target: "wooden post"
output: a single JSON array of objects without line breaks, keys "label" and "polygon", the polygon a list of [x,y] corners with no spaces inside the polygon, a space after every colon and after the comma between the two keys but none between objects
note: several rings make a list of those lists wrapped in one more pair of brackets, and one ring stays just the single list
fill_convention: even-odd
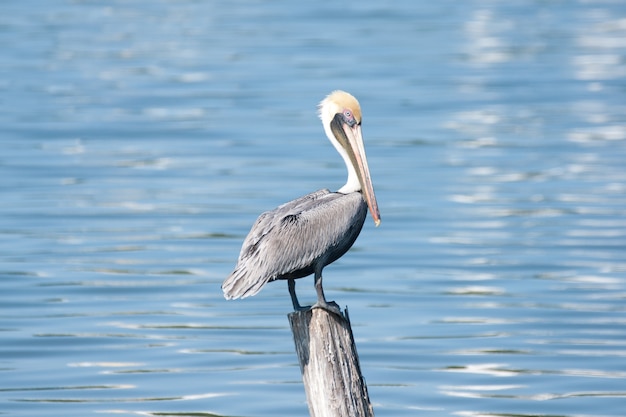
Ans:
[{"label": "wooden post", "polygon": [[347,308],[341,316],[320,308],[291,312],[288,316],[295,342],[311,417],[375,417],[369,398],[366,384],[361,372]]}]

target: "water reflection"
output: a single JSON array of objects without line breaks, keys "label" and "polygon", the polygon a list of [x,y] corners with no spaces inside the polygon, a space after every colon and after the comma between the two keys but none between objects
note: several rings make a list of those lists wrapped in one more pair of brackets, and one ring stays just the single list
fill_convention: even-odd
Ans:
[{"label": "water reflection", "polygon": [[514,29],[514,22],[496,15],[496,10],[482,9],[474,11],[465,25],[465,32],[468,36],[468,43],[466,51],[469,63],[483,65],[505,62],[511,58],[510,51],[511,48],[507,45],[504,35]]},{"label": "water reflection", "polygon": [[[576,79],[588,82],[588,90],[600,97],[604,90],[615,88],[613,81],[623,79],[626,75],[626,65],[622,59],[626,51],[626,44],[623,40],[626,36],[626,25],[624,19],[616,18],[607,10],[599,7],[593,10],[585,24],[577,34],[577,42],[580,47],[579,53],[572,58],[572,64]],[[582,120],[586,121],[588,126],[583,126],[573,129],[568,135],[569,140],[581,143],[594,143],[606,141],[621,141],[626,139],[626,130],[624,126],[624,105],[620,104],[609,105],[601,99],[574,102],[574,110]]]},{"label": "water reflection", "polygon": [[626,78],[626,65],[623,61],[623,56],[626,51],[626,19],[612,15],[611,11],[598,7],[589,14],[586,24],[580,28],[576,40],[580,48],[580,53],[573,58],[572,62],[578,79],[588,81],[597,81],[589,87],[594,91],[603,89],[601,81]]}]

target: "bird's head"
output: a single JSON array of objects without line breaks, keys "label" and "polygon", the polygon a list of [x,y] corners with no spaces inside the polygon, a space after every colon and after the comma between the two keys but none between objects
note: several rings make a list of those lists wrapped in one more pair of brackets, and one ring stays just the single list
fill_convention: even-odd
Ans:
[{"label": "bird's head", "polygon": [[361,191],[376,225],[380,224],[380,215],[371,180],[361,133],[361,123],[362,117],[360,105],[355,97],[346,92],[338,90],[328,95],[319,105],[319,113],[326,135],[345,161],[348,171],[348,179],[346,183],[338,192],[347,193]]}]

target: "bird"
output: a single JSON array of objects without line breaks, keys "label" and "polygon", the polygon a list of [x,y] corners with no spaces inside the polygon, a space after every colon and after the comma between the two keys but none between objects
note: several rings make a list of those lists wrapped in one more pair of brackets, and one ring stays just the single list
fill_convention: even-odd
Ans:
[{"label": "bird", "polygon": [[[380,223],[380,214],[371,179],[361,132],[362,113],[359,103],[355,97],[345,91],[335,90],[324,98],[318,106],[318,113],[326,135],[345,162],[348,174],[346,184],[333,193],[327,189],[322,189],[292,200],[260,215],[243,242],[235,268],[222,284],[223,296],[229,300],[256,295],[268,282],[287,279],[289,292],[295,312],[310,308],[321,308],[340,315],[340,309],[336,302],[326,300],[322,284],[322,269],[340,258],[350,249],[360,233],[369,211],[377,227]],[[295,280],[314,274],[314,285],[318,300],[313,306],[301,307],[295,291]]]}]

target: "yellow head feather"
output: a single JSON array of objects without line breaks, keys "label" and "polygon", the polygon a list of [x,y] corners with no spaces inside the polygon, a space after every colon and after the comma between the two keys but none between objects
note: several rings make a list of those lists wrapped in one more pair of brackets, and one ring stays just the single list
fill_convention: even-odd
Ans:
[{"label": "yellow head feather", "polygon": [[335,114],[343,112],[344,109],[350,109],[357,122],[360,123],[362,118],[360,105],[356,98],[347,92],[339,90],[335,90],[326,97],[319,105],[319,111],[321,119],[331,120]]}]

